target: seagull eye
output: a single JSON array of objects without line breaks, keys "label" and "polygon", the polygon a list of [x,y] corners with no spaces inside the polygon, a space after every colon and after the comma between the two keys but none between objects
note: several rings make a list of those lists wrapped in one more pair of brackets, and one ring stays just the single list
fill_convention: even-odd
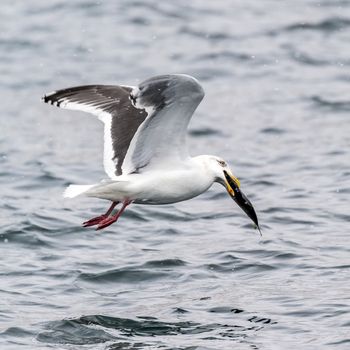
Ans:
[{"label": "seagull eye", "polygon": [[218,162],[222,167],[226,167],[227,166],[226,162],[222,160],[218,160]]}]

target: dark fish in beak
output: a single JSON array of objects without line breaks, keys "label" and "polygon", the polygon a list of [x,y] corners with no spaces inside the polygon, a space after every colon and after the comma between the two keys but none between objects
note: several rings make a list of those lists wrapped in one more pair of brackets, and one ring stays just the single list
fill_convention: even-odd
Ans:
[{"label": "dark fish in beak", "polygon": [[261,231],[259,225],[257,216],[253,206],[251,202],[250,201],[240,189],[239,187],[239,183],[238,179],[230,175],[224,170],[224,173],[226,181],[226,186],[227,190],[231,197],[238,205],[247,215],[254,223],[258,229],[261,236]]}]

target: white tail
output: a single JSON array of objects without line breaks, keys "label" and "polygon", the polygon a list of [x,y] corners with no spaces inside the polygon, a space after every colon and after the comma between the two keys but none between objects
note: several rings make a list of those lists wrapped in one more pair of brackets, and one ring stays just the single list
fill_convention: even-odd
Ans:
[{"label": "white tail", "polygon": [[84,193],[90,189],[91,188],[95,186],[96,185],[69,185],[65,190],[63,194],[63,197],[68,198],[73,198],[78,196]]}]

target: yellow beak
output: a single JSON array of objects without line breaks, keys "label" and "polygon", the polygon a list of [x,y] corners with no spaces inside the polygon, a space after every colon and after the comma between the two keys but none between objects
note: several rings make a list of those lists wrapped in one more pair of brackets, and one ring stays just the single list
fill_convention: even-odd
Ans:
[{"label": "yellow beak", "polygon": [[[232,196],[236,195],[234,190],[231,186],[231,185],[229,184],[233,182],[235,185],[234,187],[240,188],[240,182],[237,177],[235,177],[232,173],[228,173],[225,171],[224,170],[226,180],[225,181],[226,186],[227,190],[230,194]],[[227,177],[226,174],[227,174],[230,180],[230,182],[227,181]]]},{"label": "yellow beak", "polygon": [[240,183],[238,179],[236,177],[224,170],[225,182],[227,190],[231,197],[255,224],[261,234],[260,228],[258,223],[258,219],[256,213],[252,204],[249,200],[240,189]]}]

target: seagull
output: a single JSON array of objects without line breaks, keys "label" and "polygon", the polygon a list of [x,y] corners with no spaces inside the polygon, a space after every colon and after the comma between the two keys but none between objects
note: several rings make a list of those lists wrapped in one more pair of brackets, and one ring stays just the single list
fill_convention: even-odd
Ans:
[{"label": "seagull", "polygon": [[[104,167],[109,179],[90,185],[71,185],[64,191],[64,197],[73,198],[82,195],[108,200],[112,202],[107,212],[82,223],[84,227],[97,226],[96,230],[101,230],[117,221],[130,203],[154,205],[169,204],[191,199],[208,190],[214,182],[222,184],[232,198],[254,223],[261,234],[256,213],[251,203],[241,190],[239,180],[233,174],[229,166],[222,158],[210,155],[190,156],[186,144],[187,127],[194,112],[204,96],[204,90],[196,79],[191,76],[183,74],[170,74],[151,77],[137,86],[115,85],[85,85],[58,90],[43,96],[42,100],[46,103],[62,108],[87,112],[97,116],[104,124]],[[121,203],[121,208],[114,213],[115,207]]]}]

